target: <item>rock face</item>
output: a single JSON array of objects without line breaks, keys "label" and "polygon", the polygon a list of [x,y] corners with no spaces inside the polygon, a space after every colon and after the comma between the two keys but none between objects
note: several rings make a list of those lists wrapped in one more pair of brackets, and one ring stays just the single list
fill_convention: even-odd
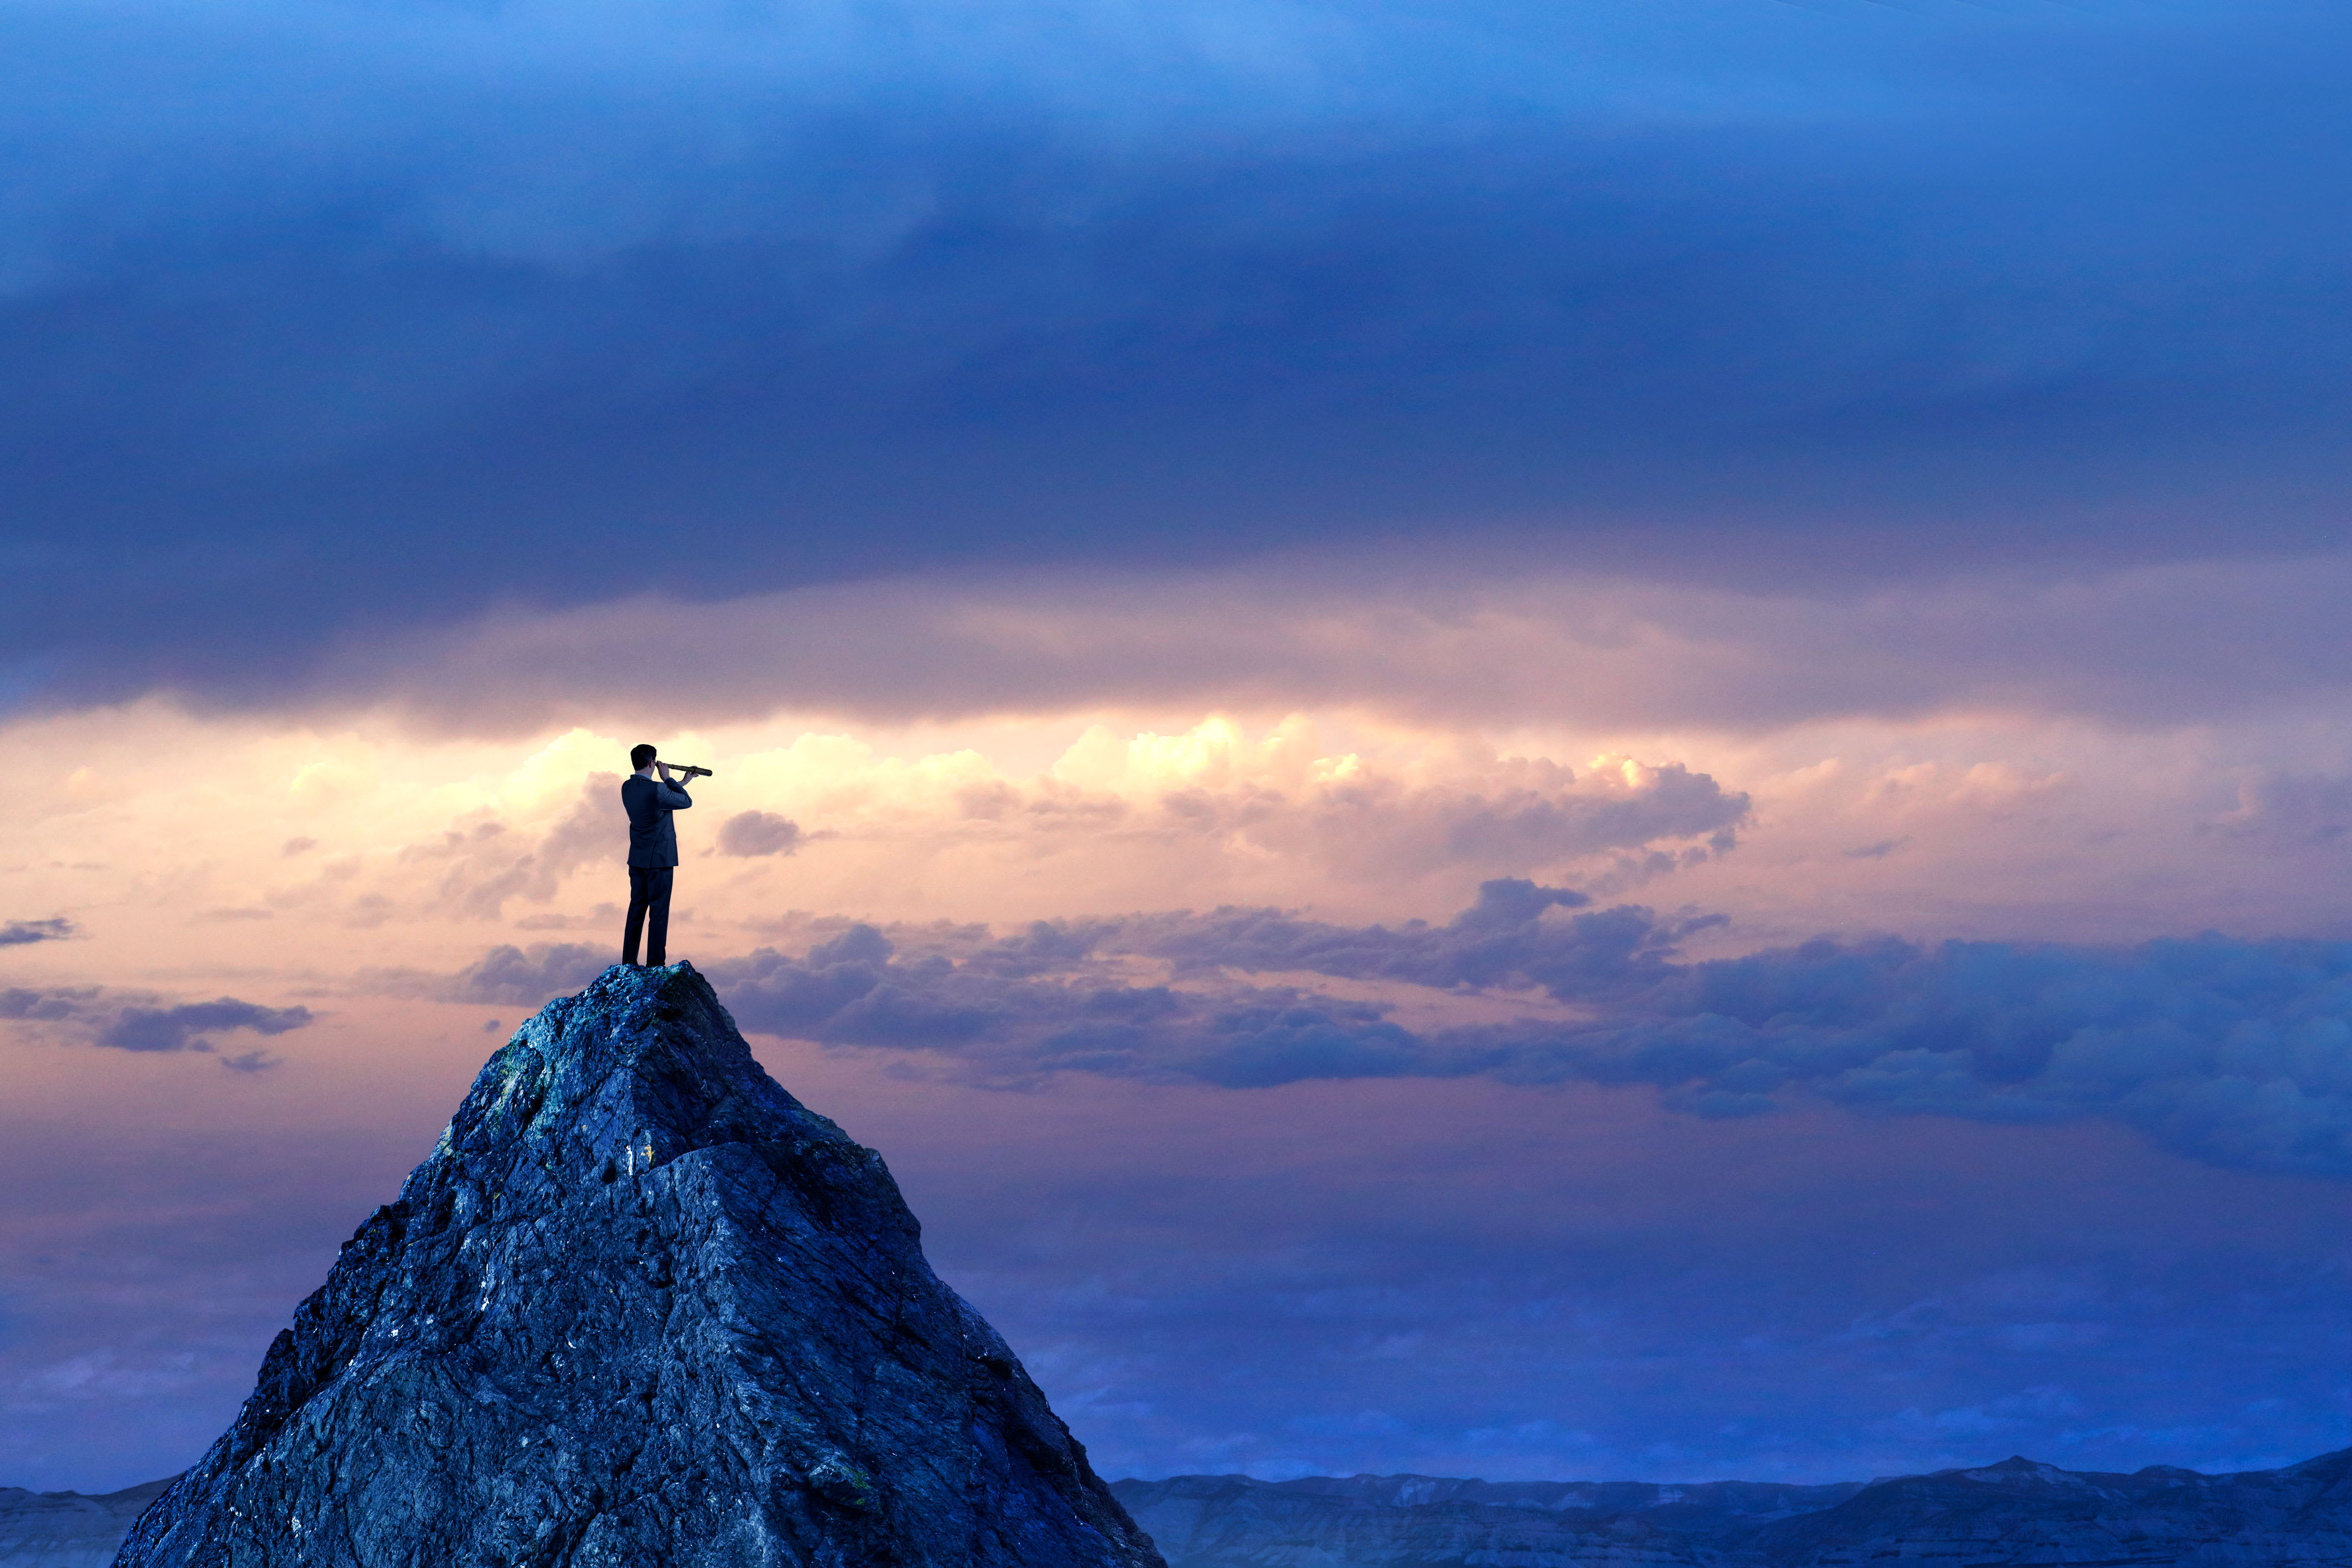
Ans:
[{"label": "rock face", "polygon": [[916,1224],[879,1158],[789,1096],[760,1069],[705,980],[684,965],[609,970],[581,995],[550,1004],[486,1065],[440,1143],[392,1203],[368,1219],[266,1357],[256,1391],[226,1434],[138,1520],[116,1561],[125,1568],[748,1568],[753,1564],[818,1568],[1160,1568],[1160,1559],[1113,1498],[1003,1341],[926,1265]]},{"label": "rock face", "polygon": [[0,1568],[103,1568],[111,1562],[130,1523],[171,1483],[156,1480],[106,1495],[88,1496],[73,1492],[36,1492],[16,1488],[0,1488]]},{"label": "rock face", "polygon": [[1114,1490],[1179,1568],[1462,1568],[1474,1564],[1534,1568],[1855,1568],[1886,1560],[1950,1568],[2276,1568],[2352,1564],[2352,1449],[2280,1469],[2214,1476],[2158,1466],[2127,1475],[2074,1472],[2017,1458],[1994,1466],[1837,1486],[1788,1487],[1731,1482],[1668,1487],[1619,1483],[1486,1483],[1407,1476],[1265,1483],[1234,1477],[1184,1477],[1159,1482],[1120,1481]]}]

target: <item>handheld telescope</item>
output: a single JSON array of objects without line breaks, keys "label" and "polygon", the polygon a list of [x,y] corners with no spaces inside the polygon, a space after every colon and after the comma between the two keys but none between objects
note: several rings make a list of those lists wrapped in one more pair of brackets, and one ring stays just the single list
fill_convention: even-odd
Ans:
[{"label": "handheld telescope", "polygon": [[698,776],[707,777],[716,777],[712,770],[705,768],[670,763],[656,763],[657,768],[661,768],[688,779]]}]

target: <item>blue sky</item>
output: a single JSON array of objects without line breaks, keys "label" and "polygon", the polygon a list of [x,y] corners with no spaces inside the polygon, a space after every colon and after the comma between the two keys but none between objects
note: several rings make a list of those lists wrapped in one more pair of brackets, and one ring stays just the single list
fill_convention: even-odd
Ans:
[{"label": "blue sky", "polygon": [[0,728],[39,783],[0,878],[0,1026],[32,1135],[0,1157],[0,1483],[96,1489],[172,1470],[229,1419],[271,1333],[431,1138],[499,1034],[610,956],[614,775],[632,739],[719,766],[684,830],[680,934],[787,1086],[884,1151],[945,1270],[1009,1334],[1106,1469],[1831,1479],[2027,1454],[2087,1468],[2284,1463],[2352,1440],[2342,1310],[2352,1157],[2352,747],[2344,365],[2352,355],[2352,188],[2340,10],[2306,4],[1751,0],[1444,5],[88,4],[0,5]]}]

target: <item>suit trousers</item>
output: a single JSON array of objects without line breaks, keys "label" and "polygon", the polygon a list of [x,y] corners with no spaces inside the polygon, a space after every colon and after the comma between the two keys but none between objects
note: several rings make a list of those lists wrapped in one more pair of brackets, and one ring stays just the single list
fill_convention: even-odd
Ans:
[{"label": "suit trousers", "polygon": [[[675,867],[642,867],[629,866],[631,898],[627,914],[622,963],[636,964],[641,931],[646,938],[646,964],[657,967],[666,963],[666,943]],[[650,914],[650,930],[645,929]]]}]

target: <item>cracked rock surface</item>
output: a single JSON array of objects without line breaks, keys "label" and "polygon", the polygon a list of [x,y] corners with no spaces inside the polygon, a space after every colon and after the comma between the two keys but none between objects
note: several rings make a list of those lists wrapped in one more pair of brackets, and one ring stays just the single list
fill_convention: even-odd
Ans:
[{"label": "cracked rock surface", "polygon": [[1161,1568],[1161,1559],[1105,1487],[1004,1342],[927,1266],[915,1223],[880,1158],[787,1094],[757,1064],[708,983],[685,965],[611,968],[581,995],[551,1003],[487,1064],[438,1145],[394,1201],[369,1218],[267,1355],[256,1389],[229,1431],[139,1519],[117,1568],[709,1568],[753,1564],[930,1568]]}]

